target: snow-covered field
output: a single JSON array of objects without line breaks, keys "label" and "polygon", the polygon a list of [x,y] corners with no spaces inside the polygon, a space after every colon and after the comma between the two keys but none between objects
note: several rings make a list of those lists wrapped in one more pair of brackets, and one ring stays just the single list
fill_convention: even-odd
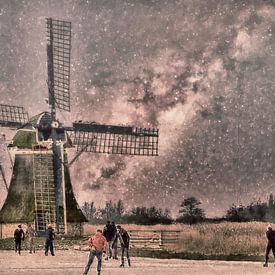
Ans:
[{"label": "snow-covered field", "polygon": [[[125,274],[130,275],[179,275],[183,274],[187,275],[202,274],[214,275],[218,274],[233,275],[245,275],[274,274],[275,268],[272,263],[268,268],[262,268],[262,263],[256,262],[237,262],[215,261],[172,260],[164,259],[132,258],[132,267],[119,268],[120,261],[114,260],[104,261],[103,266],[102,275],[110,274],[115,275]],[[0,251],[0,274],[8,274],[6,275],[18,274],[25,275],[30,274],[34,275],[39,274],[55,274],[78,275],[82,274],[88,256],[88,252],[70,250],[66,251],[57,251],[55,257],[50,256],[45,257],[42,251],[39,251],[35,254],[30,254],[24,250],[20,256],[13,251]],[[97,261],[95,260],[90,270],[90,274],[96,274],[96,267]]]}]

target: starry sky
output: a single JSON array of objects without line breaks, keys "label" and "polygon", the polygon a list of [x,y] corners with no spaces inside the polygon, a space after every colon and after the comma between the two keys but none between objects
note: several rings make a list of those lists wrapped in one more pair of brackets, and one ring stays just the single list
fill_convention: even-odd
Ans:
[{"label": "starry sky", "polygon": [[[275,164],[274,103],[275,1],[271,0],[229,0],[225,1],[211,0],[90,0],[82,1],[0,0],[0,103],[24,106],[31,116],[48,109],[45,99],[47,95],[46,74],[46,38],[45,17],[72,21],[71,98],[71,113],[58,113],[58,118],[67,125],[76,120],[86,120],[109,124],[133,125],[139,127],[160,128],[159,157],[143,157],[93,154],[85,152],[71,168],[71,175],[76,196],[80,205],[85,201],[94,201],[97,206],[104,206],[106,200],[123,200],[127,209],[137,206],[154,206],[170,209],[175,217],[182,199],[192,195],[199,199],[208,216],[222,215],[231,204],[245,204],[258,199],[266,199],[269,193],[275,191]],[[0,160],[5,164],[6,172],[10,176],[7,154],[2,143]],[[10,140],[14,133],[0,128]],[[6,195],[1,182],[1,204]],[[70,148],[68,157],[73,157],[74,151]]]}]

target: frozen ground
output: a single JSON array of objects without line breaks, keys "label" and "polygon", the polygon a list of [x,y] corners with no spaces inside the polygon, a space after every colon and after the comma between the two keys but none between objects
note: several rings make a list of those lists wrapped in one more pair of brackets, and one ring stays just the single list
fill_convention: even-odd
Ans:
[{"label": "frozen ground", "polygon": [[[272,263],[268,268],[262,268],[262,263],[256,262],[237,262],[215,261],[203,261],[181,260],[169,260],[142,258],[132,258],[132,267],[123,269],[119,268],[119,261],[114,260],[104,261],[103,266],[102,275],[118,275],[122,274],[133,275],[179,275],[184,274],[189,275],[198,274],[217,275],[215,274],[230,275],[244,275],[275,274],[275,268]],[[24,250],[20,256],[12,251],[0,251],[0,274],[13,275],[11,274],[32,275],[40,274],[77,275],[82,274],[89,252],[85,252],[69,250],[70,251],[57,251],[55,257],[50,256],[45,257],[42,251],[39,251],[35,254],[30,254]],[[95,274],[96,262],[94,262],[89,274]]]}]

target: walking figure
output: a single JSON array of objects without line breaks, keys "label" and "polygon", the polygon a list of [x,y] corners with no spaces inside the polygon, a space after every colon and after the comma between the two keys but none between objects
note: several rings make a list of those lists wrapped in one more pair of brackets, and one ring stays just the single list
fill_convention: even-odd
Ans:
[{"label": "walking figure", "polygon": [[116,227],[111,224],[108,220],[103,230],[103,236],[106,238],[107,242],[107,255],[105,259],[106,260],[108,260],[108,258],[112,258],[112,246],[116,233]]},{"label": "walking figure", "polygon": [[24,231],[23,230],[21,224],[19,224],[17,229],[14,232],[15,249],[16,254],[18,252],[19,256],[21,253],[21,241],[24,241],[25,237]]},{"label": "walking figure", "polygon": [[53,228],[51,224],[49,224],[48,227],[47,231],[46,229],[46,233],[45,250],[45,256],[48,256],[48,251],[50,248],[51,255],[55,257],[54,250],[53,242],[55,238],[55,234]]},{"label": "walking figure", "polygon": [[26,231],[26,235],[28,236],[29,246],[29,253],[35,253],[35,239],[37,235],[36,231],[35,230],[32,226],[31,223],[29,223]]},{"label": "walking figure", "polygon": [[117,232],[117,228],[114,221],[113,220],[111,224],[112,228],[112,231],[113,229],[114,235],[112,241],[112,246],[113,258],[114,259],[118,260],[117,253],[117,248],[118,250],[117,244],[117,240],[115,243],[115,240]]},{"label": "walking figure", "polygon": [[275,231],[273,230],[272,229],[271,225],[268,225],[266,233],[266,236],[268,241],[266,249],[265,258],[265,262],[263,266],[266,267],[268,267],[268,263],[269,255],[270,251],[272,250],[274,258],[275,258]]},{"label": "walking figure", "polygon": [[95,235],[90,238],[89,240],[90,252],[88,262],[85,268],[85,270],[83,274],[84,275],[88,274],[90,267],[92,264],[95,256],[96,256],[98,261],[97,270],[97,274],[100,275],[101,270],[102,266],[102,259],[103,253],[106,253],[107,249],[107,241],[105,237],[103,236],[102,231],[103,230],[98,229]]},{"label": "walking figure", "polygon": [[120,267],[124,267],[124,254],[125,252],[126,256],[128,262],[128,266],[131,267],[131,264],[129,254],[129,249],[130,237],[127,231],[119,225],[117,227],[118,231],[115,238],[114,243],[116,243],[119,239],[121,246],[121,263]]}]

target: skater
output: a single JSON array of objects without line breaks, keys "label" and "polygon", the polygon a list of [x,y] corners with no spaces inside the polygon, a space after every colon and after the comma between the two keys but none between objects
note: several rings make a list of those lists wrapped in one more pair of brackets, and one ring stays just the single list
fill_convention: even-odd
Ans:
[{"label": "skater", "polygon": [[103,235],[106,239],[108,244],[107,249],[107,255],[105,259],[106,260],[108,260],[108,258],[112,258],[112,244],[114,240],[116,232],[116,228],[111,225],[110,221],[107,221],[107,222],[103,230]]},{"label": "skater", "polygon": [[55,234],[53,228],[51,224],[50,225],[49,223],[48,228],[46,231],[45,251],[45,256],[48,256],[48,251],[50,248],[51,255],[54,256],[55,256],[54,251],[53,240],[54,242]]},{"label": "skater", "polygon": [[35,239],[37,235],[36,231],[35,230],[32,226],[31,223],[29,223],[26,231],[26,235],[28,236],[29,246],[29,253],[35,253]]},{"label": "skater", "polygon": [[265,260],[264,267],[268,267],[268,262],[270,250],[272,250],[274,258],[275,258],[275,231],[273,230],[272,229],[271,225],[268,225],[266,233],[266,236],[268,241],[266,249]]},{"label": "skater", "polygon": [[129,256],[129,247],[130,237],[127,231],[119,225],[117,227],[118,232],[116,235],[116,239],[115,237],[114,243],[118,241],[118,239],[119,239],[121,246],[121,263],[120,267],[124,267],[124,254],[125,252],[127,259],[129,268],[130,266],[131,268],[131,264]]},{"label": "skater", "polygon": [[107,241],[105,237],[103,236],[102,231],[103,230],[98,229],[95,235],[90,238],[89,240],[90,252],[88,262],[85,268],[85,270],[83,274],[84,275],[88,274],[90,267],[92,264],[95,256],[97,257],[98,261],[97,270],[97,274],[100,275],[102,264],[102,259],[103,253],[106,253],[107,249]]},{"label": "skater", "polygon": [[117,253],[117,241],[115,242],[116,235],[117,233],[117,229],[114,221],[112,221],[111,225],[113,229],[114,235],[112,242],[112,246],[113,258],[114,259],[118,260]]},{"label": "skater", "polygon": [[19,256],[21,253],[21,241],[24,241],[25,237],[24,231],[23,230],[21,224],[19,224],[17,229],[14,232],[15,249],[16,254],[18,252]]}]

